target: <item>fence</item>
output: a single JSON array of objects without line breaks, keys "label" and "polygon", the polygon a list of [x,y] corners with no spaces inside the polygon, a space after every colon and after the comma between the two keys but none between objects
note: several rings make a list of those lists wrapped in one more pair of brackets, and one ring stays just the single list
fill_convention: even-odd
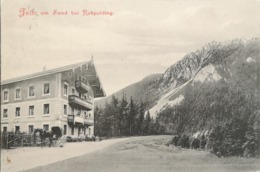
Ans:
[{"label": "fence", "polygon": [[38,146],[40,141],[40,136],[32,133],[33,134],[24,133],[20,133],[6,132],[2,132],[1,135],[1,148],[4,149],[9,149],[15,147],[23,147],[28,146],[26,147],[33,146]]}]

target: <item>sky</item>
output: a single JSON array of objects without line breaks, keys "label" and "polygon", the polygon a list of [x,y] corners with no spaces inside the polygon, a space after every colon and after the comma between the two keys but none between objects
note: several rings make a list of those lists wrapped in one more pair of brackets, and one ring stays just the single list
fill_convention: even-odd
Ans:
[{"label": "sky", "polygon": [[[94,56],[94,61],[105,92],[109,95],[151,74],[158,73],[164,73],[167,68],[183,58],[185,54],[195,51],[210,42],[215,41],[221,42],[231,40],[236,38],[247,39],[260,36],[260,0],[254,0],[148,0],[54,0],[1,0],[1,76],[2,80],[42,71],[44,66],[49,69],[89,60]],[[83,16],[83,10],[95,12],[102,11],[112,12],[114,15],[92,16]],[[20,17],[22,7],[28,12],[34,10],[38,15],[28,15]],[[68,15],[52,15],[54,10],[64,13]],[[49,12],[49,15],[41,15],[40,12]],[[71,15],[71,11],[80,13],[78,15]]]}]

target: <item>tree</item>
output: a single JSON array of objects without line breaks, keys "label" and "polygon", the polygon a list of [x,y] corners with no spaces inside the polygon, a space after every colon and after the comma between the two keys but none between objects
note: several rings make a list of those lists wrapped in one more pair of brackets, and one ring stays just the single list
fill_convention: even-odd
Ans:
[{"label": "tree", "polygon": [[137,120],[137,124],[138,126],[137,127],[139,135],[143,135],[144,131],[143,132],[144,128],[144,112],[145,114],[144,109],[144,105],[142,101],[141,102],[139,106],[139,111]]},{"label": "tree", "polygon": [[123,93],[122,101],[121,99],[119,113],[120,116],[119,121],[120,119],[119,128],[120,132],[119,135],[129,135],[129,132],[128,128],[129,130],[128,114],[128,103],[124,94]]},{"label": "tree", "polygon": [[150,116],[150,112],[148,111],[145,117],[144,124],[144,134],[149,135],[152,133],[151,130],[152,124],[151,123],[152,121]]},{"label": "tree", "polygon": [[131,96],[130,101],[129,107],[128,110],[129,108],[127,123],[129,123],[129,135],[133,135],[135,130],[134,131],[135,126],[135,122],[136,112],[135,105],[132,97]]}]

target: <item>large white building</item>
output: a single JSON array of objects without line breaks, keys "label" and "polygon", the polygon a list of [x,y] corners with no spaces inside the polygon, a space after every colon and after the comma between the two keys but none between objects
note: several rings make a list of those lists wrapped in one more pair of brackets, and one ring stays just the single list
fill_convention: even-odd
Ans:
[{"label": "large white building", "polygon": [[79,63],[59,68],[44,71],[25,76],[3,81],[1,83],[1,131],[18,131],[31,133],[37,128],[41,128],[48,130],[55,126],[60,127],[64,135],[77,135],[81,134],[88,135],[92,135],[94,131],[94,98],[106,96],[98,76],[92,59],[91,61]]}]

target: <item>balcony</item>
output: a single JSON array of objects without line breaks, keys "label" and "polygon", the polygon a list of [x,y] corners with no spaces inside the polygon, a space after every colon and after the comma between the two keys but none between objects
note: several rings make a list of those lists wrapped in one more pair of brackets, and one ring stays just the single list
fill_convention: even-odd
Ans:
[{"label": "balcony", "polygon": [[68,118],[67,119],[69,124],[73,124],[77,123],[82,124],[84,123],[84,118],[80,116],[76,115],[68,115]]},{"label": "balcony", "polygon": [[76,116],[78,115],[74,116],[74,119],[75,123],[79,123],[83,124],[84,120],[84,118],[80,116]]},{"label": "balcony", "polygon": [[69,104],[74,107],[79,108],[77,109],[92,110],[93,108],[93,103],[89,101],[81,99],[81,98],[75,95],[69,95]]},{"label": "balcony", "polygon": [[86,125],[90,126],[94,125],[94,121],[93,118],[84,118],[84,125]]},{"label": "balcony", "polygon": [[79,92],[86,93],[90,91],[91,90],[90,86],[82,81],[79,81],[79,80],[75,82],[75,86],[76,88]]}]

